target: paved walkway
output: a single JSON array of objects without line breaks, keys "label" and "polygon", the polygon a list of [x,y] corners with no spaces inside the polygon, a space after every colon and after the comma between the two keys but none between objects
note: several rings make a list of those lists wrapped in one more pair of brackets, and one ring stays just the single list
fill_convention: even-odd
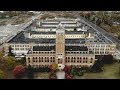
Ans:
[{"label": "paved walkway", "polygon": [[63,71],[59,71],[56,73],[57,79],[65,79],[65,72]]}]

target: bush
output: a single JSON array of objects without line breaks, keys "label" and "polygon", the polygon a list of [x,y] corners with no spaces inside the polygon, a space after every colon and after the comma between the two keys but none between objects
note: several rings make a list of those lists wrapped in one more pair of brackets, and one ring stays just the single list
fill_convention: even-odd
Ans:
[{"label": "bush", "polygon": [[64,69],[62,70],[68,73],[69,71],[70,73],[71,66],[69,66],[65,65]]},{"label": "bush", "polygon": [[113,62],[113,57],[110,53],[109,55],[104,55],[103,60],[104,63],[107,64],[112,64]]},{"label": "bush", "polygon": [[68,79],[72,79],[72,78],[69,74],[65,73],[65,78]]},{"label": "bush", "polygon": [[33,68],[29,65],[27,68],[27,76],[29,79],[33,79],[34,77],[34,73]]},{"label": "bush", "polygon": [[5,74],[0,68],[0,79],[4,79],[5,78]]},{"label": "bush", "polygon": [[19,78],[23,77],[25,73],[25,68],[21,65],[19,65],[15,67],[13,71],[13,74],[15,78]]},{"label": "bush", "polygon": [[16,65],[15,58],[11,56],[8,56],[5,61],[5,66],[8,70],[12,70],[15,66]]},{"label": "bush", "polygon": [[58,64],[54,63],[49,66],[50,71],[56,71],[58,68]]}]

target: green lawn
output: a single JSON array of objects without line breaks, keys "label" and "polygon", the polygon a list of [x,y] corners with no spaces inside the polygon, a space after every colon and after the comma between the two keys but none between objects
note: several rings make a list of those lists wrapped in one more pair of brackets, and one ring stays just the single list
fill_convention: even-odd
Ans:
[{"label": "green lawn", "polygon": [[39,72],[34,74],[34,79],[49,79],[49,76],[50,74],[46,72],[42,73]]},{"label": "green lawn", "polygon": [[77,76],[74,77],[74,79],[120,79],[119,72],[120,63],[114,63],[110,65],[104,65],[104,69],[103,70],[105,71],[98,73],[86,73],[82,76],[81,77]]}]

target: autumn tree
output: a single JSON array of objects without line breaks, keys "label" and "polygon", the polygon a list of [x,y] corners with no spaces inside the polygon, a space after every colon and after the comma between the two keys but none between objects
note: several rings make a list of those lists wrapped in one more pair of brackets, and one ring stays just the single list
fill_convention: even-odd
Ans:
[{"label": "autumn tree", "polygon": [[24,66],[20,65],[19,65],[15,67],[13,71],[13,74],[15,78],[19,78],[23,77],[25,73],[25,69]]},{"label": "autumn tree", "polygon": [[0,68],[0,79],[4,79],[5,78],[5,74]]},{"label": "autumn tree", "polygon": [[15,58],[11,56],[8,56],[5,61],[5,67],[9,70],[13,69],[15,66],[16,65]]},{"label": "autumn tree", "polygon": [[58,64],[54,63],[50,65],[50,69],[51,71],[55,71],[58,67]]}]

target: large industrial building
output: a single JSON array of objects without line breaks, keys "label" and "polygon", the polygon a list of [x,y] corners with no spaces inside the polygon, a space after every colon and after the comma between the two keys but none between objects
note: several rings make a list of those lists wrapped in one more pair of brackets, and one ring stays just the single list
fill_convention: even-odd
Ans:
[{"label": "large industrial building", "polygon": [[91,27],[87,25],[80,19],[79,18],[75,19],[55,18],[53,19],[48,19],[42,20],[36,19],[26,30],[21,32],[8,42],[4,44],[6,53],[8,52],[8,47],[11,46],[13,52],[16,56],[16,58],[21,56],[24,55],[25,55],[26,59],[26,65],[30,65],[34,67],[48,66],[54,63],[66,65],[73,65],[81,67],[84,66],[92,66],[99,55],[106,55],[110,54],[114,55],[114,54],[116,50],[116,43],[113,41],[104,36],[102,33],[98,32]]}]

